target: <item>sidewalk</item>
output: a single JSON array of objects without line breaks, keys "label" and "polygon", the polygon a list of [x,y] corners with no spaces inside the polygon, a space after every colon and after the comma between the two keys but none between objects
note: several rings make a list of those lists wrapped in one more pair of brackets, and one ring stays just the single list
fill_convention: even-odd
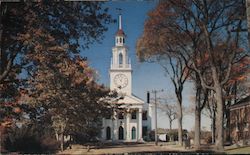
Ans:
[{"label": "sidewalk", "polygon": [[194,152],[194,150],[192,149],[186,149],[183,147],[176,145],[168,145],[165,143],[159,143],[158,147],[153,144],[155,143],[146,143],[144,144],[125,145],[121,145],[109,147],[105,147],[98,149],[93,148],[89,150],[89,152],[86,150],[88,149],[83,146],[79,145],[75,145],[70,149],[69,149],[57,154],[117,154],[136,153],[136,152],[143,153],[164,152],[174,152],[172,153],[181,152]]}]

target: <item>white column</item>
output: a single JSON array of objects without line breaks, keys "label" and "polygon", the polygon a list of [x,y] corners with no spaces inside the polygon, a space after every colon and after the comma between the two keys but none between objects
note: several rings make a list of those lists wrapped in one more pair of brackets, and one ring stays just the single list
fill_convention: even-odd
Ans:
[{"label": "white column", "polygon": [[139,108],[139,120],[138,133],[138,140],[142,140],[142,110],[143,109]]},{"label": "white column", "polygon": [[106,133],[105,130],[106,132],[106,127],[104,126],[105,122],[105,118],[103,118],[102,121],[102,135],[101,139],[104,140],[106,139]]},{"label": "white column", "polygon": [[115,140],[117,140],[117,114],[114,110],[114,115],[112,119],[112,138],[113,142]]},{"label": "white column", "polygon": [[129,141],[131,140],[130,133],[131,133],[130,128],[130,123],[131,115],[129,111],[129,109],[127,110],[126,121],[126,140]]}]

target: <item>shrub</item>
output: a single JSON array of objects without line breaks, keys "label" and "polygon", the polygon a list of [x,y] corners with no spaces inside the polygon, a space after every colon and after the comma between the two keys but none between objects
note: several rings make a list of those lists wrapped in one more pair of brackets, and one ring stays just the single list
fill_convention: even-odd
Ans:
[{"label": "shrub", "polygon": [[54,138],[50,138],[52,137],[48,135],[47,136],[43,136],[40,140],[42,149],[43,150],[42,153],[55,153],[58,149],[60,144],[61,143]]},{"label": "shrub", "polygon": [[154,132],[153,130],[149,132],[149,140],[151,141],[155,141],[155,130]]},{"label": "shrub", "polygon": [[212,136],[209,136],[204,139],[207,144],[211,144],[212,142]]},{"label": "shrub", "polygon": [[57,150],[58,146],[58,144],[55,139],[53,139],[52,140],[51,135],[42,135],[38,128],[35,128],[31,126],[22,126],[21,128],[15,127],[9,130],[6,138],[4,142],[5,149],[10,152],[29,153],[53,153]]},{"label": "shrub", "polygon": [[148,136],[143,136],[143,140],[148,142],[151,141],[150,137]]}]

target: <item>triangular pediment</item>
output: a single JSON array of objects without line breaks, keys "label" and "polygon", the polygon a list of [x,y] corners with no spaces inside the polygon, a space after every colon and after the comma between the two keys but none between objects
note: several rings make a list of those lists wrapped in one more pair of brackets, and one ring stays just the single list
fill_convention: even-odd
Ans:
[{"label": "triangular pediment", "polygon": [[145,102],[141,99],[133,95],[125,95],[123,99],[119,100],[118,103],[130,104],[137,105],[143,105],[144,103]]}]

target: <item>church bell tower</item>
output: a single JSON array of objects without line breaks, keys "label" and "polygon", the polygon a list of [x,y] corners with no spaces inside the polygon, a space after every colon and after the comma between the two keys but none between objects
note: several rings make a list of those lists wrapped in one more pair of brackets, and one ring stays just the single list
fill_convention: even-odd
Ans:
[{"label": "church bell tower", "polygon": [[118,92],[124,93],[127,95],[131,95],[132,91],[132,74],[131,61],[128,56],[128,49],[125,43],[126,36],[122,28],[122,17],[123,16],[119,15],[119,19],[118,30],[116,33],[115,38],[115,45],[112,49],[112,54],[110,70],[110,88],[111,90],[115,90]]}]

